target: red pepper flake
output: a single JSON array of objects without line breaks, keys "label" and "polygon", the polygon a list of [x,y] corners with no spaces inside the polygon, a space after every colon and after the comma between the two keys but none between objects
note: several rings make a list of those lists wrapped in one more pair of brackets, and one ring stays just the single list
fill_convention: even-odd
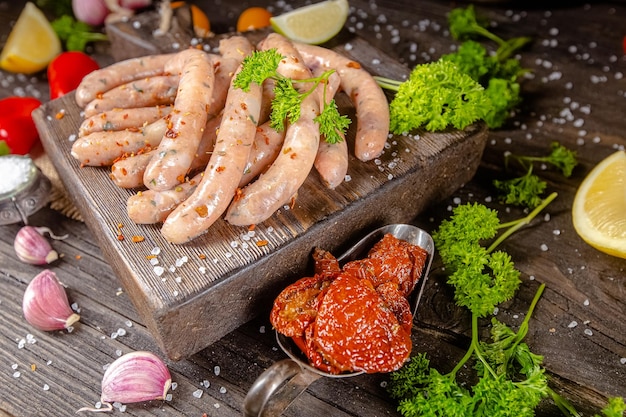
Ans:
[{"label": "red pepper flake", "polygon": [[235,192],[235,194],[233,198],[233,201],[237,201],[243,197],[243,190],[241,188],[237,188]]},{"label": "red pepper flake", "polygon": [[35,365],[34,363],[30,365],[31,371],[36,371],[37,368],[36,363]]},{"label": "red pepper flake", "polygon": [[290,153],[292,149],[293,148],[289,147],[283,150],[284,155],[285,154]]},{"label": "red pepper flake", "polygon": [[194,209],[199,216],[204,218],[205,217],[208,215],[208,209],[206,205],[200,205],[202,206],[198,206]]},{"label": "red pepper flake", "polygon": [[75,259],[78,260],[82,259],[82,255],[78,254],[76,256],[75,254]]},{"label": "red pepper flake", "polygon": [[297,158],[297,152],[296,154],[295,152],[291,154],[290,157],[292,160]]},{"label": "red pepper flake", "polygon": [[296,197],[295,196],[291,198],[290,205],[289,204],[290,209],[293,209],[295,206],[296,201]]},{"label": "red pepper flake", "polygon": [[219,166],[216,168],[216,172],[220,173],[224,171],[225,171],[226,168],[223,166]]},{"label": "red pepper flake", "polygon": [[156,258],[156,255],[154,255],[150,254],[152,255],[147,255],[146,258],[148,260]]},{"label": "red pepper flake", "polygon": [[202,260],[206,259],[206,255],[202,253],[200,254],[198,254],[198,258]]},{"label": "red pepper flake", "polygon": [[60,110],[60,111],[56,113],[55,118],[58,120],[63,119],[65,115],[65,111],[64,110]]},{"label": "red pepper flake", "polygon": [[135,234],[132,238],[132,241],[135,243],[143,242],[145,240],[144,236],[136,235]]},{"label": "red pepper flake", "polygon": [[124,235],[120,233],[117,236],[117,240],[119,241],[123,241],[124,239]]},{"label": "red pepper flake", "polygon": [[360,63],[354,61],[350,61],[347,65],[349,68],[360,69],[361,67]]},{"label": "red pepper flake", "polygon": [[248,226],[248,231],[254,231],[256,227],[256,225],[254,224],[252,224]]},{"label": "red pepper flake", "polygon": [[256,244],[258,247],[262,247],[267,246],[269,242],[266,240],[260,240],[256,242]]},{"label": "red pepper flake", "polygon": [[181,183],[185,182],[185,176],[181,174],[182,175],[177,176],[176,178],[179,183]]},{"label": "red pepper flake", "polygon": [[103,97],[104,92],[99,92],[96,94],[96,98],[98,99],[102,99]]}]

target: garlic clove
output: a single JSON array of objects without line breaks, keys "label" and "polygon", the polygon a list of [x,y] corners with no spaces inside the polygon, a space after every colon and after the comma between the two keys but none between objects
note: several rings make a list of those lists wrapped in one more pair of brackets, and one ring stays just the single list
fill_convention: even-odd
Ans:
[{"label": "garlic clove", "polygon": [[24,294],[22,306],[24,316],[29,323],[34,327],[40,330],[47,331],[60,330],[68,328],[79,320],[80,316],[71,309],[65,289],[59,281],[56,275],[53,271],[46,269],[33,278],[27,287]]},{"label": "garlic clove", "polygon": [[146,351],[136,351],[119,357],[107,367],[102,380],[102,390],[100,402],[108,408],[96,409],[85,407],[76,411],[112,411],[111,403],[117,402],[122,404],[164,399],[171,386],[171,375],[166,365],[158,356]]},{"label": "garlic clove", "polygon": [[114,361],[107,369],[103,377],[101,402],[110,402],[130,403],[164,399],[171,386],[171,375],[165,363],[158,356],[146,351],[137,351],[122,356]]},{"label": "garlic clove", "polygon": [[58,259],[59,255],[51,246],[47,239],[42,235],[48,229],[29,226],[23,226],[18,232],[14,241],[14,247],[17,257],[23,262],[35,265],[40,265],[49,264]]}]

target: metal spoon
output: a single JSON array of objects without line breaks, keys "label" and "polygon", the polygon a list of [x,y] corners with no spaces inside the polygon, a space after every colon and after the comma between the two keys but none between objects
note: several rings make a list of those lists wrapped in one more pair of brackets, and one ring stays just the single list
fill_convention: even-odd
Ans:
[{"label": "metal spoon", "polygon": [[[277,416],[313,382],[322,376],[332,378],[342,378],[360,375],[363,371],[338,374],[331,374],[320,370],[308,364],[307,358],[291,339],[281,334],[276,332],[277,341],[280,347],[290,357],[273,364],[260,375],[249,390],[244,400],[243,416],[248,417],[258,417],[264,415]],[[406,224],[391,224],[376,229],[369,233],[358,242],[336,259],[342,264],[354,260],[364,258],[375,243],[382,239],[385,234],[389,233],[398,238],[421,247],[429,253],[421,277],[411,295],[410,302],[414,318],[427,280],[435,249],[432,237],[425,231],[415,226]],[[284,389],[277,390],[284,385]]]}]

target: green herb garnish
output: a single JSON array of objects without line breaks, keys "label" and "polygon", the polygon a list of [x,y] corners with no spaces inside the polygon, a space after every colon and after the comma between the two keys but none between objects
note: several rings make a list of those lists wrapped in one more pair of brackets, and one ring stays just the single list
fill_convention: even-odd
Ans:
[{"label": "green herb garnish", "polygon": [[505,159],[505,165],[508,170],[511,159],[515,161],[521,166],[525,173],[519,177],[503,180],[494,180],[493,184],[500,194],[500,200],[507,204],[530,208],[535,208],[542,202],[542,195],[547,187],[547,183],[537,175],[533,173],[533,168],[535,164],[540,163],[551,165],[559,170],[563,176],[567,177],[571,176],[573,169],[578,163],[575,151],[570,150],[557,142],[551,143],[551,151],[549,155],[545,156],[537,156],[506,154]]},{"label": "green herb garnish", "polygon": [[[424,353],[416,355],[401,369],[391,374],[390,394],[399,401],[399,411],[406,417],[421,416],[437,417],[460,416],[533,416],[535,407],[544,398],[551,396],[563,410],[568,410],[573,415],[578,415],[569,403],[549,388],[541,356],[532,353],[523,340],[527,332],[530,318],[544,288],[544,284],[540,285],[530,306],[525,319],[517,333],[492,317],[491,341],[487,342],[480,339],[478,319],[493,313],[498,304],[512,298],[520,283],[519,273],[506,252],[496,249],[504,240],[517,230],[530,222],[556,197],[555,193],[543,200],[542,204],[525,217],[512,222],[501,224],[496,211],[479,204],[467,204],[456,207],[450,219],[444,220],[432,235],[445,269],[449,275],[448,283],[453,286],[457,305],[468,307],[471,313],[472,333],[470,345],[465,355],[448,374],[442,374],[431,366]],[[456,380],[457,373],[471,361],[475,364],[476,383],[471,386],[462,385]],[[488,247],[483,246],[484,241],[494,240]]]},{"label": "green herb garnish", "polygon": [[439,131],[451,126],[458,129],[462,129],[478,120],[484,119],[490,107],[490,103],[485,94],[483,87],[451,62],[439,60],[434,62],[419,65],[414,68],[407,81],[401,82],[378,76],[374,77],[379,85],[384,88],[396,91],[395,97],[390,103],[390,131],[396,134],[401,134],[409,132],[417,128],[422,127],[429,131]]},{"label": "green herb garnish", "polygon": [[104,34],[99,32],[95,32],[92,27],[85,23],[77,20],[69,15],[64,15],[51,22],[53,28],[61,40],[65,45],[65,49],[69,51],[84,51],[88,43],[98,41],[105,41],[109,38]]},{"label": "green herb garnish", "polygon": [[[270,115],[270,126],[278,131],[284,130],[286,121],[293,123],[299,119],[302,101],[308,96],[316,91],[317,86],[322,82],[325,96],[327,81],[330,76],[336,70],[329,70],[317,77],[299,80],[290,79],[277,72],[278,66],[283,57],[274,49],[255,51],[244,58],[241,71],[237,74],[233,83],[235,87],[248,91],[252,82],[260,85],[267,79],[274,79],[274,97],[272,101],[272,111]],[[319,126],[320,132],[330,144],[342,141],[351,120],[346,116],[341,115],[334,99],[327,103],[323,100],[320,114],[313,119]],[[311,88],[301,91],[296,88],[296,83],[300,86],[307,84],[312,84]]]}]

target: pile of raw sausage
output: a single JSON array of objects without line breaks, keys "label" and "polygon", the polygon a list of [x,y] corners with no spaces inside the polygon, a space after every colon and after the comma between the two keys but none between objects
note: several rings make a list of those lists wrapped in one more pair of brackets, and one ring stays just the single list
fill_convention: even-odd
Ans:
[{"label": "pile of raw sausage", "polygon": [[[85,77],[76,91],[76,102],[83,109],[84,119],[70,153],[84,166],[111,166],[110,177],[117,186],[139,190],[127,200],[127,213],[134,222],[143,224],[162,223],[161,234],[171,243],[184,243],[206,232],[215,221],[222,217],[233,225],[251,225],[261,223],[297,195],[298,190],[314,167],[328,188],[334,188],[344,180],[348,167],[348,148],[345,141],[331,145],[324,140],[314,119],[320,112],[323,100],[329,101],[338,90],[349,96],[356,110],[357,122],[354,153],[359,160],[368,161],[379,156],[384,149],[389,127],[389,112],[386,97],[371,75],[357,63],[325,48],[295,43],[273,32],[255,46],[245,37],[235,36],[221,40],[218,54],[191,48],[175,53],[129,59],[98,70]],[[324,95],[321,87],[302,102],[300,118],[279,133],[268,125],[274,86],[270,78],[260,86],[253,83],[248,91],[234,87],[232,83],[244,59],[255,50],[275,49],[284,57],[277,70],[280,74],[294,80],[311,78],[329,69],[337,71],[328,81]],[[297,88],[310,89],[303,81]]]}]

